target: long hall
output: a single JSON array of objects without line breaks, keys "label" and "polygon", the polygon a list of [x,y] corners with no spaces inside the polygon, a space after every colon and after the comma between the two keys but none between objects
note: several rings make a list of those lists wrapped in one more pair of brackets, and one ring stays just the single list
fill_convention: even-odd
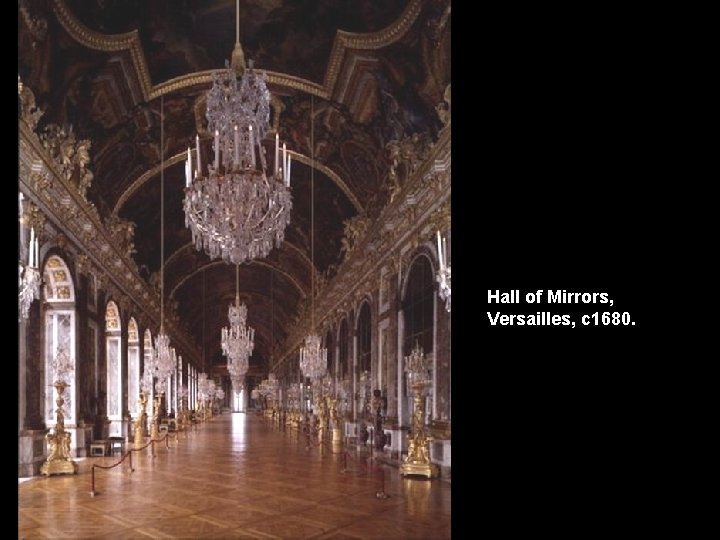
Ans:
[{"label": "long hall", "polygon": [[[18,492],[18,538],[30,538],[416,538],[441,539],[450,537],[450,483],[444,480],[400,476],[398,468],[374,459],[370,451],[349,450],[338,453],[312,445],[308,451],[306,440],[293,429],[279,430],[277,425],[256,413],[224,413],[184,431],[169,434],[167,442],[156,443],[154,459],[150,447],[133,455],[133,473],[127,459],[120,465],[109,470],[95,468],[95,497],[91,496],[91,466],[117,464],[122,454],[78,459],[79,474],[21,479]],[[382,489],[388,498],[376,497]]]}]

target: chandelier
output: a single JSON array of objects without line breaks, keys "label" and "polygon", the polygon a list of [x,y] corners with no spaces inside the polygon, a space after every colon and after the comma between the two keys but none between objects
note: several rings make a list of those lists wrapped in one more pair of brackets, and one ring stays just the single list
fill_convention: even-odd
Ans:
[{"label": "chandelier", "polygon": [[165,384],[177,366],[177,362],[174,348],[170,347],[170,340],[164,329],[164,216],[164,114],[164,96],[161,96],[160,114],[161,118],[161,142],[160,146],[161,158],[161,196],[160,213],[161,217],[160,282],[161,316],[160,330],[155,340],[153,366],[157,380],[156,385],[156,392],[161,395],[165,390]]},{"label": "chandelier", "polygon": [[327,369],[327,349],[321,347],[321,337],[314,333],[315,329],[314,320],[314,287],[315,277],[314,254],[314,97],[311,96],[311,164],[311,263],[311,333],[306,336],[304,340],[304,345],[300,351],[300,368],[304,376],[315,381],[320,379],[325,373]]},{"label": "chandelier", "polygon": [[164,393],[166,389],[166,383],[173,373],[177,365],[177,360],[175,348],[170,346],[169,337],[162,331],[156,336],[154,352],[155,356],[154,368],[157,380],[156,385],[156,391],[159,393]]},{"label": "chandelier", "polygon": [[445,238],[441,238],[439,230],[437,234],[439,269],[437,273],[436,279],[439,284],[439,294],[441,299],[445,301],[445,306],[448,313],[451,311],[451,268],[447,261],[447,250]]},{"label": "chandelier", "polygon": [[207,378],[207,374],[203,372],[198,374],[197,387],[197,392],[199,401],[204,401],[207,397],[209,393],[209,382]]},{"label": "chandelier", "polygon": [[254,347],[254,329],[246,326],[247,316],[247,308],[244,303],[240,304],[239,293],[239,265],[236,265],[236,290],[235,305],[229,305],[228,312],[229,328],[225,327],[221,329],[221,340],[222,350],[228,359],[228,369],[234,389],[239,392],[249,365],[249,359]]},{"label": "chandelier", "polygon": [[[31,229],[28,260],[28,264],[24,265],[20,261],[19,268],[19,304],[20,314],[22,319],[28,319],[30,306],[34,299],[40,299],[40,287],[41,281],[39,269],[39,249],[38,240],[35,236],[33,227]],[[23,211],[22,206],[23,194],[19,193],[20,211],[22,217]],[[20,237],[23,238],[23,219],[21,216],[20,225]]]},{"label": "chandelier", "polygon": [[196,157],[194,172],[191,153],[189,147],[186,163],[186,185],[184,202],[185,222],[191,231],[193,242],[197,250],[203,249],[211,259],[220,258],[226,262],[236,264],[268,255],[272,248],[281,246],[289,220],[292,204],[290,189],[291,159],[283,143],[281,163],[279,139],[276,132],[273,170],[269,170],[264,150],[261,143],[269,129],[270,95],[267,87],[265,74],[256,74],[250,61],[246,71],[243,52],[239,42],[239,7],[236,2],[236,41],[231,64],[223,71],[213,73],[213,85],[207,96],[206,116],[208,123],[208,132],[213,135],[214,162],[207,164],[207,173],[203,172],[199,140],[196,135]]},{"label": "chandelier", "polygon": [[266,398],[275,399],[277,392],[279,388],[279,382],[276,378],[275,373],[270,373],[268,379],[263,379],[259,385],[257,390],[259,394]]}]

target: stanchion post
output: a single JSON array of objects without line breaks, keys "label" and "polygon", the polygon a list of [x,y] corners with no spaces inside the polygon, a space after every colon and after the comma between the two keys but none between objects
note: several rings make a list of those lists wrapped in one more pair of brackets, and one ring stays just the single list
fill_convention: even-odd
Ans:
[{"label": "stanchion post", "polygon": [[91,489],[90,496],[93,497],[96,495],[95,486],[95,468],[94,464],[91,468]]},{"label": "stanchion post", "polygon": [[380,477],[381,484],[380,489],[376,494],[376,498],[381,499],[385,499],[389,498],[389,495],[385,492],[384,487],[384,483],[385,473],[384,468],[379,468],[381,474]]}]

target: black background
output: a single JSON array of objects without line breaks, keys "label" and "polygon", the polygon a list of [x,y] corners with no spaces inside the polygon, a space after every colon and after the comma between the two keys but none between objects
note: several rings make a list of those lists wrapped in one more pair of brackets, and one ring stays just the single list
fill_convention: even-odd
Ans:
[{"label": "black background", "polygon": [[[453,532],[474,526],[478,517],[461,493],[480,493],[489,529],[573,532],[580,530],[608,530],[633,511],[645,471],[644,426],[648,420],[644,374],[648,359],[646,333],[653,324],[644,308],[647,296],[660,293],[649,285],[654,270],[642,266],[648,254],[652,225],[644,219],[648,198],[643,187],[651,178],[646,157],[650,106],[640,55],[642,36],[641,14],[615,11],[612,7],[562,8],[506,6],[507,12],[491,8],[473,16],[456,4],[453,28],[453,193],[452,197],[453,337]],[[534,314],[539,311],[571,315],[577,327],[491,326],[487,312]],[[615,304],[547,304],[547,289],[607,293]],[[630,312],[636,326],[582,326],[579,316],[596,312]],[[522,301],[519,305],[488,304],[487,290],[507,291],[520,289]],[[525,304],[524,293],[544,289],[543,304]]]}]

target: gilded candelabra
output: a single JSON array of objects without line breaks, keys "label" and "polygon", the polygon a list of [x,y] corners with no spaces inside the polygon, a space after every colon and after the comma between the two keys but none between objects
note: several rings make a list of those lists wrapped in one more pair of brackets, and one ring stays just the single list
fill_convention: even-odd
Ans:
[{"label": "gilded candelabra", "polygon": [[154,398],[153,409],[153,414],[151,426],[150,438],[157,440],[159,437],[159,415],[162,397],[161,394],[155,394]]},{"label": "gilded candelabra", "polygon": [[47,459],[40,469],[41,474],[48,476],[54,474],[76,474],[78,471],[78,465],[70,457],[70,451],[71,434],[65,430],[63,406],[65,402],[64,397],[65,390],[68,385],[63,381],[56,381],[53,385],[57,391],[56,425],[54,434],[49,433],[45,436],[50,447],[50,453]]},{"label": "gilded candelabra", "polygon": [[343,442],[343,435],[341,425],[341,421],[338,415],[337,406],[337,398],[332,396],[327,398],[329,412],[332,437],[332,448],[334,453],[340,452],[342,450]]},{"label": "gilded candelabra", "polygon": [[318,432],[318,441],[321,443],[326,435],[327,417],[327,409],[324,397],[318,396],[316,399],[315,404],[314,411],[317,418]]},{"label": "gilded candelabra", "polygon": [[187,405],[187,397],[183,396],[181,399],[181,410],[178,416],[178,428],[183,430],[190,425],[190,421],[189,412]]},{"label": "gilded candelabra", "polygon": [[425,402],[425,391],[430,385],[430,380],[428,376],[428,366],[423,351],[416,345],[410,356],[406,357],[406,369],[408,384],[413,392],[413,408],[412,425],[408,448],[408,454],[400,468],[400,474],[404,476],[409,475],[419,475],[433,478],[439,476],[439,467],[431,462],[429,445],[431,438],[427,436],[424,430]]},{"label": "gilded candelabra", "polygon": [[141,390],[139,398],[140,410],[135,422],[134,429],[134,445],[138,447],[144,445],[144,437],[146,432],[147,412],[146,414],[147,396]]}]

